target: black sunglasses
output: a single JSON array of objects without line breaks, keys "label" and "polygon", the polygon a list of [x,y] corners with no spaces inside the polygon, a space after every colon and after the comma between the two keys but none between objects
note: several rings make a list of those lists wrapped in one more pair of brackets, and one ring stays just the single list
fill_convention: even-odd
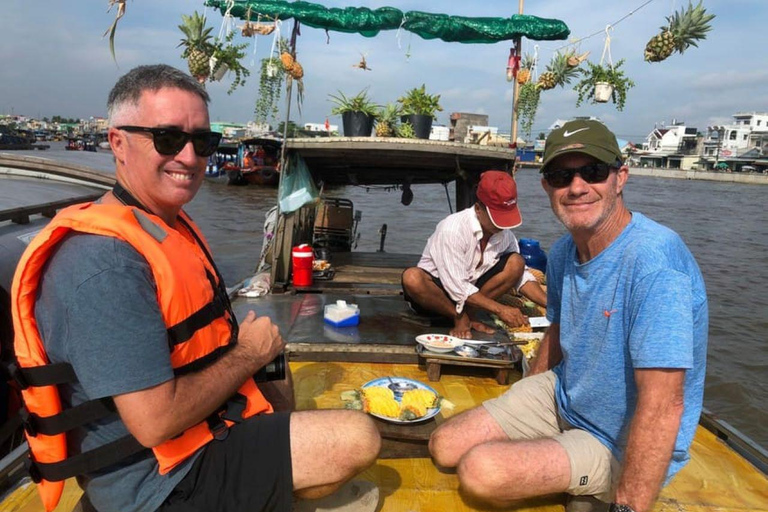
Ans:
[{"label": "black sunglasses", "polygon": [[618,169],[615,165],[603,163],[595,163],[576,168],[566,169],[548,170],[543,173],[543,177],[550,186],[556,188],[561,188],[569,186],[572,183],[574,176],[578,173],[584,181],[590,184],[601,183],[607,179],[612,169]]},{"label": "black sunglasses", "polygon": [[174,128],[155,128],[135,126],[118,126],[115,128],[129,132],[143,132],[152,134],[154,146],[157,152],[162,155],[170,156],[178,154],[191,139],[195,154],[201,157],[207,157],[215,153],[221,140],[222,134],[210,131],[190,133]]}]

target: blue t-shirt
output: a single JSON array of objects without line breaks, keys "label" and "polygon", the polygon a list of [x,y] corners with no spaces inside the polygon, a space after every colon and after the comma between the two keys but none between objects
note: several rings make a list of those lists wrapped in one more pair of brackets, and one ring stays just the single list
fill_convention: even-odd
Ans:
[{"label": "blue t-shirt", "polygon": [[[50,362],[70,362],[80,383],[60,387],[64,408],[90,400],[146,389],[174,378],[170,361],[166,330],[158,304],[153,276],[147,261],[129,244],[110,237],[82,234],[69,234],[56,248],[45,269],[35,307],[35,316]],[[99,512],[135,512],[156,510],[188,472],[196,457],[191,457],[165,475],[159,474],[155,457],[135,456],[117,466],[79,477],[78,481],[87,492],[90,500]],[[128,434],[125,425],[116,414],[86,428],[75,429],[67,437],[69,454],[76,454],[105,444]]]},{"label": "blue t-shirt", "polygon": [[684,386],[684,412],[668,473],[668,479],[685,465],[702,408],[708,328],[708,310],[704,281],[693,256],[676,233],[638,213],[633,213],[631,221],[615,241],[589,262],[580,264],[573,238],[568,234],[557,241],[550,252],[547,270],[548,292],[548,320],[559,325],[563,360],[553,369],[557,377],[556,397],[560,413],[570,423],[595,435],[621,461],[637,397],[634,370],[644,368],[677,368],[686,370]]}]

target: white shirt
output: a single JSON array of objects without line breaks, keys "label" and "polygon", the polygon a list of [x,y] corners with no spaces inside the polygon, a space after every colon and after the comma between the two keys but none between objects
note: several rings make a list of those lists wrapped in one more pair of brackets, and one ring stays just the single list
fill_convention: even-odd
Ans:
[{"label": "white shirt", "polygon": [[[428,240],[419,262],[417,266],[435,277],[439,278],[449,296],[456,304],[457,315],[461,313],[468,297],[479,291],[474,283],[499,261],[501,255],[510,252],[520,253],[516,237],[510,229],[503,230],[491,236],[486,246],[485,251],[481,253],[482,228],[475,212],[474,206],[446,217],[438,224],[435,231]],[[517,290],[529,281],[534,281],[535,277],[526,270],[516,286]]]}]

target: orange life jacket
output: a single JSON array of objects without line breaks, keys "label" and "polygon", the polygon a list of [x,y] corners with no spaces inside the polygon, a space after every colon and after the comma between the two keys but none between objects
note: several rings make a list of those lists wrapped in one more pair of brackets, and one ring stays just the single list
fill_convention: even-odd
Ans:
[{"label": "orange life jacket", "polygon": [[[50,363],[35,320],[35,302],[44,265],[61,239],[72,231],[113,237],[127,242],[148,261],[156,284],[158,304],[168,331],[171,363],[176,375],[197,371],[213,363],[234,345],[237,335],[237,325],[222,281],[216,270],[202,236],[189,218],[182,213],[177,220],[188,229],[187,235],[166,225],[160,218],[130,206],[87,203],[63,209],[32,241],[20,260],[14,279],[12,291],[12,309],[15,333],[16,376],[23,389],[22,394],[26,408],[25,428],[30,450],[29,470],[38,486],[45,509],[51,511],[59,501],[66,478],[106,467],[144,448],[131,436],[90,451],[67,457],[65,432],[114,413],[115,409],[111,398],[90,401],[63,411],[57,384],[76,382],[76,376],[69,363]],[[152,448],[161,474],[165,474],[213,439],[224,438],[233,422],[264,412],[272,412],[272,408],[252,379],[247,379],[235,396],[207,419],[187,429],[183,433]]]}]

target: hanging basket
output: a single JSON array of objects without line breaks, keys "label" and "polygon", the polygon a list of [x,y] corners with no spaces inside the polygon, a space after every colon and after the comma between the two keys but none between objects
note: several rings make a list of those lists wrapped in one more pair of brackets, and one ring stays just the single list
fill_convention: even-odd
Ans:
[{"label": "hanging basket", "polygon": [[220,81],[225,75],[229,69],[227,65],[223,63],[219,65],[217,70],[218,59],[213,55],[210,59],[209,63],[211,71],[211,79],[215,81]]},{"label": "hanging basket", "polygon": [[604,103],[608,102],[611,98],[613,92],[614,86],[607,82],[595,82],[594,100],[600,103]]}]

